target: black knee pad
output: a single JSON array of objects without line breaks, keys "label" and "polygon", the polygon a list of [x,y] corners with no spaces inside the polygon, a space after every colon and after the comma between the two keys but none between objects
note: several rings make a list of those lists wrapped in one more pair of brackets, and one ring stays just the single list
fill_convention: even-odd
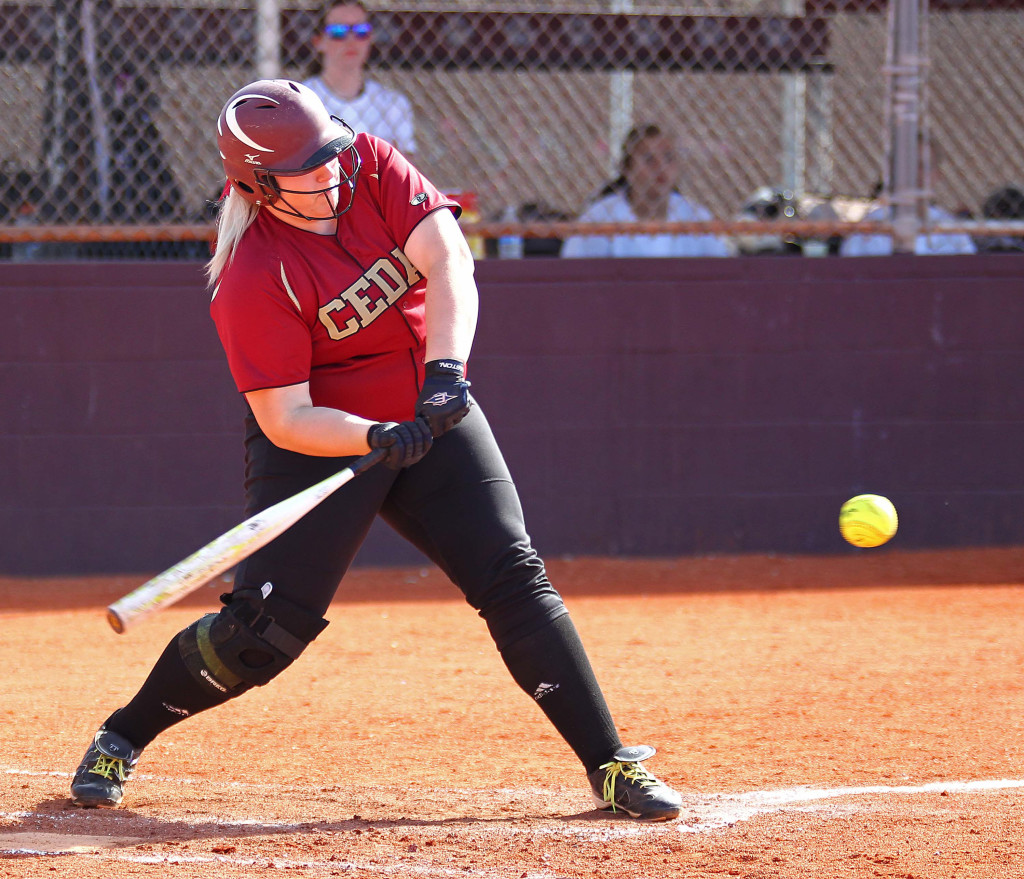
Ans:
[{"label": "black knee pad", "polygon": [[264,586],[264,590],[242,589],[220,596],[225,605],[218,614],[207,614],[179,635],[178,647],[185,664],[197,680],[229,696],[235,696],[254,686],[263,686],[289,666],[328,624],[326,620],[278,596]]}]

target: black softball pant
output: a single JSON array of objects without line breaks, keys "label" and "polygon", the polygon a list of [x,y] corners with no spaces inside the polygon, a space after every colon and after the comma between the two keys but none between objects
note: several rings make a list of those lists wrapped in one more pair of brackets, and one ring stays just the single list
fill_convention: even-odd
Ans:
[{"label": "black softball pant", "polygon": [[[582,644],[559,594],[550,585],[542,562],[530,544],[515,487],[482,411],[475,404],[461,424],[437,440],[426,456],[411,467],[397,472],[378,465],[349,482],[289,529],[238,567],[234,590],[253,590],[271,582],[273,595],[310,614],[318,622],[325,615],[373,521],[378,514],[442,568],[483,617],[509,671],[520,688],[532,696],[589,772],[604,763],[622,744]],[[107,719],[107,725],[140,748],[184,718],[218,705],[239,694],[202,683],[189,666],[180,643],[196,644],[195,624],[170,642],[133,701]],[[316,458],[282,450],[267,441],[250,415],[247,436],[247,495],[250,514],[291,496],[346,466],[352,458]]]},{"label": "black softball pant", "polygon": [[[242,563],[236,572],[235,589],[259,587],[270,581],[276,595],[324,617],[377,514],[443,570],[487,623],[499,650],[567,612],[560,597],[548,580],[544,565],[531,545],[516,488],[483,412],[476,403],[460,424],[435,441],[429,453],[412,467],[396,471],[379,464],[349,482],[280,536]],[[353,459],[312,457],[277,448],[263,435],[251,414],[247,420],[246,453],[247,515],[251,515],[314,484],[350,464]]]}]

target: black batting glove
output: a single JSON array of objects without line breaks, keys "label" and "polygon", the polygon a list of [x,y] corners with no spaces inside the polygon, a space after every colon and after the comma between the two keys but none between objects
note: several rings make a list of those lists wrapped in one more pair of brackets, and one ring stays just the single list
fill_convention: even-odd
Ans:
[{"label": "black batting glove", "polygon": [[464,363],[454,359],[431,360],[425,364],[425,381],[417,402],[415,412],[416,416],[424,418],[428,423],[434,438],[438,438],[460,422],[469,411],[471,404],[469,397],[470,382],[464,379]]},{"label": "black batting glove", "polygon": [[399,423],[389,422],[372,425],[368,430],[367,439],[371,449],[384,449],[388,453],[382,462],[388,467],[397,470],[415,464],[430,450],[433,440],[430,428],[424,418]]}]

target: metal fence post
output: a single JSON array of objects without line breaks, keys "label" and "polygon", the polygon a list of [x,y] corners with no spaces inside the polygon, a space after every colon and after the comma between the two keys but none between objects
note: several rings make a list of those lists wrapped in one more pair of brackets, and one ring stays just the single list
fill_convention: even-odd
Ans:
[{"label": "metal fence post", "polygon": [[[610,180],[618,175],[622,156],[622,145],[634,122],[634,73],[628,70],[621,70],[612,74],[609,89],[609,139],[608,176]],[[634,11],[634,0],[610,0],[610,12],[628,14]]]},{"label": "metal fence post", "polygon": [[[807,74],[801,70],[783,74],[782,111],[782,186],[802,197],[806,187],[806,132],[807,110]],[[804,0],[784,0],[782,7],[783,14],[793,17],[804,15]]]},{"label": "metal fence post", "polygon": [[270,79],[279,78],[281,74],[281,17],[279,0],[257,0],[256,9],[257,56],[256,63],[257,75],[262,79]]},{"label": "metal fence post", "polygon": [[893,248],[895,253],[913,253],[921,224],[923,201],[921,166],[921,141],[922,69],[926,61],[921,54],[920,38],[921,16],[927,14],[927,0],[890,0],[890,61],[887,72],[890,82],[888,178],[893,227]]}]

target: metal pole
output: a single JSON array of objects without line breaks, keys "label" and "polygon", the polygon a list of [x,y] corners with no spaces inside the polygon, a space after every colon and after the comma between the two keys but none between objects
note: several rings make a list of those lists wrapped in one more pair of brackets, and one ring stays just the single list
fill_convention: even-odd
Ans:
[{"label": "metal pole", "polygon": [[808,191],[825,196],[834,195],[833,94],[832,73],[823,69],[824,62],[815,65],[807,78],[807,123],[809,142],[810,170],[805,181]]},{"label": "metal pole", "polygon": [[66,147],[69,140],[67,132],[67,89],[70,64],[70,46],[68,34],[72,12],[68,9],[69,0],[57,0],[55,7],[55,27],[52,78],[52,94],[49,98],[52,117],[52,132],[46,148],[46,156],[47,188],[52,190],[64,183],[67,168]]},{"label": "metal pole", "polygon": [[[634,75],[632,71],[619,71],[611,74],[609,101],[610,122],[609,129],[610,142],[609,147],[609,177],[613,178],[617,175],[621,160],[621,146],[633,123],[633,113]],[[611,11],[626,14],[633,12],[634,8],[633,0],[611,0]]]},{"label": "metal pole", "polygon": [[[806,148],[807,83],[806,74],[802,72],[784,72],[782,76],[783,82],[782,109],[783,115],[782,138],[782,186],[799,196],[804,193],[806,170],[805,164]],[[804,14],[804,3],[800,0],[785,0],[782,5],[783,15],[797,16]]]},{"label": "metal pole", "polygon": [[888,158],[893,230],[893,248],[895,253],[913,253],[920,229],[923,204],[920,156],[920,111],[922,95],[921,73],[924,62],[920,54],[920,0],[890,0],[890,32],[891,58],[887,73],[891,77],[889,127],[890,154]]},{"label": "metal pole", "polygon": [[782,184],[784,188],[793,192],[798,196],[804,194],[806,172],[805,163],[806,139],[805,134],[807,81],[804,72],[784,73],[783,96],[783,157]]},{"label": "metal pole", "polygon": [[97,175],[100,221],[105,222],[109,219],[112,199],[111,184],[111,149],[108,124],[106,118],[106,103],[100,83],[95,0],[83,0],[82,15],[83,50],[87,75],[90,112],[92,123],[94,162]]},{"label": "metal pole", "polygon": [[256,26],[257,48],[256,65],[258,77],[262,79],[273,79],[281,76],[281,21],[279,0],[256,0]]}]

